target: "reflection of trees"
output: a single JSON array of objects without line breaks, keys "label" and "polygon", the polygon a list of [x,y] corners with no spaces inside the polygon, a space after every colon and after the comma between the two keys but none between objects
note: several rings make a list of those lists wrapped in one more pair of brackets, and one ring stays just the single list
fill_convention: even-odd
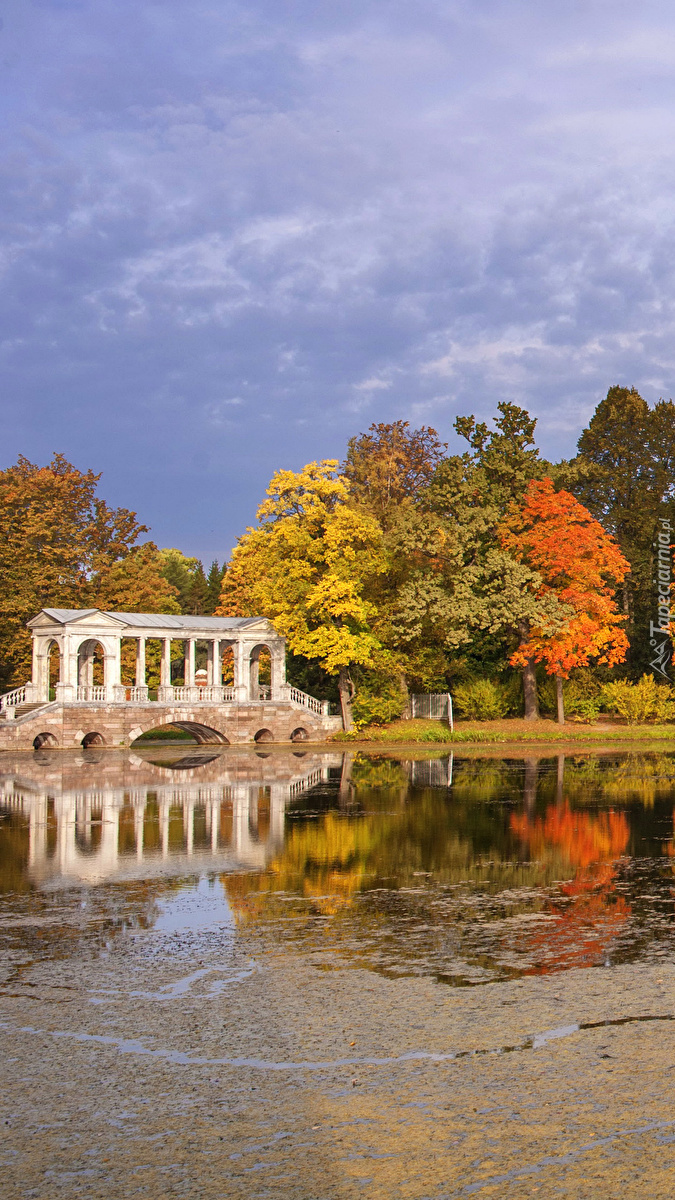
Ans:
[{"label": "reflection of trees", "polygon": [[543,817],[534,817],[524,812],[511,815],[512,830],[528,847],[530,853],[540,859],[560,856],[568,868],[576,868],[574,879],[562,885],[562,894],[568,904],[551,903],[559,918],[556,927],[529,931],[527,935],[527,952],[541,964],[542,952],[546,948],[547,966],[537,968],[551,970],[561,966],[582,966],[601,961],[607,952],[608,946],[620,931],[631,914],[631,906],[615,892],[616,861],[625,851],[630,838],[630,827],[625,814],[612,811],[593,814],[571,809],[566,802],[562,807],[550,806]]},{"label": "reflection of trees", "polygon": [[379,962],[433,960],[439,977],[461,979],[464,969],[503,973],[544,971],[603,962],[612,943],[625,941],[629,920],[632,945],[640,924],[640,896],[624,899],[627,858],[633,841],[640,856],[650,852],[659,813],[651,811],[651,797],[667,791],[671,816],[673,760],[667,755],[602,756],[595,759],[455,760],[453,788],[411,787],[405,761],[355,755],[350,762],[349,804],[339,809],[337,780],[333,800],[325,790],[320,803],[311,797],[295,806],[286,827],[285,843],[268,872],[224,882],[239,918],[331,917],[331,923],[303,926],[302,937],[319,937],[321,944],[348,947],[350,956]]},{"label": "reflection of trees", "polygon": [[566,802],[562,808],[549,807],[543,817],[534,817],[525,812],[512,814],[510,820],[511,828],[518,837],[526,842],[532,855],[541,860],[550,855],[551,851],[562,851],[563,859],[572,867],[586,867],[592,863],[620,856],[626,848],[630,833],[628,822],[624,813],[612,811],[593,814],[571,809]]}]

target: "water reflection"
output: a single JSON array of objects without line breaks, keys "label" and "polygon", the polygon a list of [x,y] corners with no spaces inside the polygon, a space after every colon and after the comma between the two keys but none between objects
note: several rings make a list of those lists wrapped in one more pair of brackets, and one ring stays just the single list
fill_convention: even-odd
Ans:
[{"label": "water reflection", "polygon": [[0,878],[3,890],[20,890],[22,885],[56,886],[150,877],[154,874],[196,874],[222,870],[262,868],[283,843],[285,810],[289,803],[329,775],[331,757],[276,755],[263,765],[257,756],[198,754],[154,758],[89,750],[74,758],[43,751],[31,756],[3,757],[0,761],[0,805],[6,814],[0,837]]},{"label": "water reflection", "polygon": [[0,882],[4,892],[147,880],[142,901],[150,924],[162,911],[160,876],[208,878],[212,881],[195,911],[204,912],[218,893],[236,925],[310,957],[320,970],[347,963],[393,975],[422,974],[462,987],[516,975],[599,965],[675,952],[673,823],[675,816],[675,756],[668,754],[609,754],[502,759],[431,754],[412,759],[384,754],[226,751],[216,754],[211,749],[184,753],[87,751],[73,758],[51,751],[0,758]]}]

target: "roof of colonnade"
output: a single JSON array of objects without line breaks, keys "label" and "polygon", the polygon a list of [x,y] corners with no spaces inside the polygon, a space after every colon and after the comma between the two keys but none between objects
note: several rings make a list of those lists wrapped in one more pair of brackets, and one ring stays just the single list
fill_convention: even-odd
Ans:
[{"label": "roof of colonnade", "polygon": [[91,626],[99,629],[103,626],[113,632],[117,629],[121,634],[125,630],[150,630],[178,637],[185,634],[211,636],[218,633],[254,633],[259,630],[267,635],[275,635],[274,629],[265,617],[230,618],[197,615],[109,612],[92,608],[80,610],[45,608],[26,624],[36,633],[45,632],[57,625],[63,627],[77,625],[81,628]]}]

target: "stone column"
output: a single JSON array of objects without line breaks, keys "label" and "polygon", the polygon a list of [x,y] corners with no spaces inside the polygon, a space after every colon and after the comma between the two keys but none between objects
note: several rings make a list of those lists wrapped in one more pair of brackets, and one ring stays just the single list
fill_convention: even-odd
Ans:
[{"label": "stone column", "polygon": [[195,638],[189,638],[185,640],[185,651],[184,684],[187,687],[195,687]]},{"label": "stone column", "polygon": [[246,703],[249,699],[248,657],[249,649],[246,645],[238,641],[233,644],[234,675],[235,695],[239,703]]},{"label": "stone column", "polygon": [[212,671],[213,677],[212,682],[214,686],[222,687],[222,662],[220,646],[220,639],[213,639],[211,646]]},{"label": "stone column", "polygon": [[171,638],[162,638],[162,645],[160,671],[160,687],[167,687],[171,685]]},{"label": "stone column", "polygon": [[270,647],[271,665],[271,696],[272,700],[276,700],[285,699],[284,686],[285,688],[285,646],[280,647]]},{"label": "stone column", "polygon": [[254,658],[250,652],[249,657],[249,693],[250,699],[254,702],[259,701],[259,655]]},{"label": "stone column", "polygon": [[74,700],[76,695],[77,673],[77,651],[73,652],[73,645],[71,637],[64,632],[60,646],[60,670],[59,681],[56,687],[56,698],[62,702],[70,702]]},{"label": "stone column", "polygon": [[136,686],[145,686],[146,680],[146,637],[138,637],[136,643],[136,661],[135,682]]},{"label": "stone column", "polygon": [[108,652],[104,646],[104,682],[106,689],[106,696],[108,700],[117,700],[116,691],[121,685],[121,637],[116,637],[114,641],[114,649]]}]

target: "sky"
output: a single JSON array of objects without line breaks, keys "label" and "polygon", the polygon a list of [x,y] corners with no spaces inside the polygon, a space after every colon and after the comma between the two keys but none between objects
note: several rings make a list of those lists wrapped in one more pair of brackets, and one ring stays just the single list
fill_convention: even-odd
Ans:
[{"label": "sky", "polygon": [[675,395],[675,10],[671,4],[595,0],[543,5],[539,0],[246,0],[4,0],[0,38],[2,152],[0,190],[2,467],[23,454],[42,465],[58,450],[79,467],[103,472],[99,491],[110,503],[135,508],[158,544],[221,562],[254,515],[274,470],[345,455],[347,439],[381,420],[433,425],[454,452],[463,446],[451,428],[457,414],[494,415],[498,401],[514,401],[536,415],[539,446],[552,459],[573,455],[578,435],[611,384],[635,385],[649,402]]}]

